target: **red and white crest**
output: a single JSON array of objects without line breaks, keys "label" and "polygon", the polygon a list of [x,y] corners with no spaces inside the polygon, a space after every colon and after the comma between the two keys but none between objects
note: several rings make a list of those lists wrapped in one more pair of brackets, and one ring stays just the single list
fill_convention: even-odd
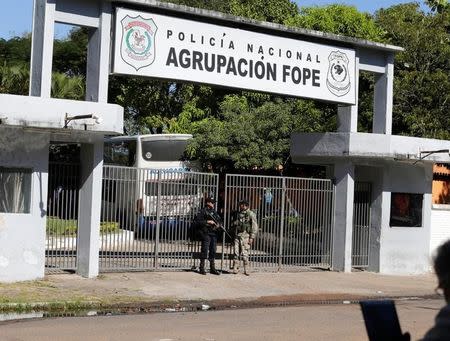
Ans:
[{"label": "red and white crest", "polygon": [[120,51],[123,61],[136,69],[136,71],[152,64],[155,59],[155,39],[157,27],[152,18],[146,19],[140,16],[132,17],[126,15],[121,21],[122,28],[121,49]]}]

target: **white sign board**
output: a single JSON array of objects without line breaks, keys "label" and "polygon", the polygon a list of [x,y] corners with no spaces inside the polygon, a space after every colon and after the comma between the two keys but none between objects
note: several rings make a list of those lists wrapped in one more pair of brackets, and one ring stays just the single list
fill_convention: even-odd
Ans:
[{"label": "white sign board", "polygon": [[355,104],[355,51],[351,49],[326,45],[237,29],[161,15],[117,8],[116,13],[115,45],[113,71],[115,73],[203,83],[236,88],[330,101],[340,103]]}]

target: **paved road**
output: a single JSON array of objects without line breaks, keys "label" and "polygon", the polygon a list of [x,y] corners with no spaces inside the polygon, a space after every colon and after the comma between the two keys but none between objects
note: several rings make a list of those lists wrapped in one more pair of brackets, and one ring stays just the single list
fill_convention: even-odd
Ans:
[{"label": "paved road", "polygon": [[[358,305],[343,305],[329,305],[265,308],[242,310],[212,311],[193,313],[173,313],[140,315],[46,319],[16,322],[0,322],[0,341],[83,340],[103,341],[134,340],[144,341],[151,340],[165,341],[172,340],[337,340],[367,340],[363,319]],[[435,315],[444,302],[439,300],[397,301],[397,307],[402,329],[411,333],[413,341],[419,339],[432,324]]]}]

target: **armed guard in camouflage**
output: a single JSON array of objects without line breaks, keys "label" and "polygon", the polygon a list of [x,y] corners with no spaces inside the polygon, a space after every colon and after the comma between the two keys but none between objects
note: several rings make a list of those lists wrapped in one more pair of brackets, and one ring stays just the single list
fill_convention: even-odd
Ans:
[{"label": "armed guard in camouflage", "polygon": [[239,211],[232,223],[234,230],[234,257],[231,268],[236,275],[239,271],[241,258],[243,260],[244,270],[244,274],[248,276],[248,266],[249,252],[254,239],[258,230],[258,226],[255,213],[249,209],[249,203],[245,200],[239,201]]}]

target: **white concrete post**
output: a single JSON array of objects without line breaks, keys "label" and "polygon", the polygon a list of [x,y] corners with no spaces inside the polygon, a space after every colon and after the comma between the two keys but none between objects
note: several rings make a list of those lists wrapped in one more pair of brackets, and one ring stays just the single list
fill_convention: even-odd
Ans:
[{"label": "white concrete post", "polygon": [[386,59],[385,72],[382,74],[375,74],[374,103],[373,133],[391,135],[392,133],[392,118],[393,94],[394,54],[389,54]]},{"label": "white concrete post", "polygon": [[354,191],[354,165],[349,162],[335,164],[334,175],[336,183],[335,206],[334,219],[333,248],[332,269],[338,271],[351,272],[352,233],[353,231],[353,213]]},{"label": "white concrete post", "polygon": [[338,123],[337,132],[357,132],[358,116],[358,99],[359,77],[359,55],[358,50],[355,53],[355,84],[355,105],[338,105]]},{"label": "white concrete post", "polygon": [[77,273],[84,277],[92,278],[98,275],[99,265],[99,248],[101,197],[102,186],[103,156],[103,140],[99,140],[92,144],[82,144],[81,149],[81,177],[82,183],[80,191],[78,227],[77,268]]},{"label": "white concrete post", "polygon": [[30,83],[29,96],[45,97],[47,98],[51,97],[51,86],[53,53],[54,31],[55,9],[55,0],[34,0],[34,4],[33,11],[34,11],[32,29],[32,43],[30,69]]},{"label": "white concrete post", "polygon": [[88,47],[87,66],[86,93],[86,100],[106,103],[108,98],[108,89],[110,54],[109,37],[111,33],[112,8],[110,3],[103,2],[100,17],[100,27],[92,29],[90,31]]}]

